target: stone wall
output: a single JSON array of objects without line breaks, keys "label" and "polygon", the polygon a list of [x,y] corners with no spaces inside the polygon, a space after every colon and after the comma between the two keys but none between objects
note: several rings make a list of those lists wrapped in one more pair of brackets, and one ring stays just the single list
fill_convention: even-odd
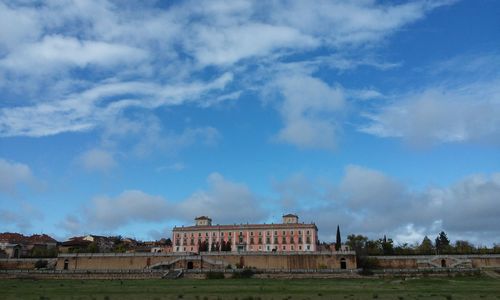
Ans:
[{"label": "stone wall", "polygon": [[38,259],[0,259],[0,270],[30,270],[35,269],[35,263],[39,260],[44,260],[53,265],[56,261],[56,259],[50,258],[42,258]]},{"label": "stone wall", "polygon": [[500,268],[500,255],[496,254],[492,255],[448,255],[416,256],[375,256],[371,257],[378,260],[380,268],[385,269],[417,269],[440,268]]},{"label": "stone wall", "polygon": [[190,269],[223,269],[228,267],[235,268],[236,266],[260,269],[294,270],[299,269],[307,270],[322,269],[341,269],[341,261],[345,261],[345,269],[356,269],[355,253],[351,252],[344,253],[321,253],[287,254],[254,254],[250,253],[240,254],[218,254],[186,255],[159,253],[108,254],[62,254],[57,258],[56,270],[133,270],[153,268],[173,269],[177,268]]}]

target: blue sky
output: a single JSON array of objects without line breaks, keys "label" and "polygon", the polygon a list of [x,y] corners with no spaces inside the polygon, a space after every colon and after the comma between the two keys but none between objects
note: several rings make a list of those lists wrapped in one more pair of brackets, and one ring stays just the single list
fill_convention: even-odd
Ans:
[{"label": "blue sky", "polygon": [[485,246],[500,242],[498,219],[500,212],[500,92],[500,4],[496,1],[259,1],[138,1],[59,1],[0,1],[0,231],[46,232],[60,239],[82,234],[119,234],[146,240],[170,236],[171,226],[192,224],[195,215],[208,214],[216,223],[279,222],[282,213],[297,213],[304,222],[317,222],[321,240],[332,240],[338,223],[344,235],[355,233],[377,238],[385,234],[402,243],[421,241],[424,235],[435,236],[444,229],[452,240],[466,239]]}]

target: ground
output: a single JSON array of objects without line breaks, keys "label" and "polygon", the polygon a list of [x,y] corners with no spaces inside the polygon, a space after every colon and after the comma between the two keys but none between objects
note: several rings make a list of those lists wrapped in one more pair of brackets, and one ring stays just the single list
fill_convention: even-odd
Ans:
[{"label": "ground", "polygon": [[488,277],[456,277],[454,278],[384,279],[313,279],[291,280],[263,279],[192,280],[188,279],[170,280],[38,280],[25,279],[0,280],[0,299],[99,299],[103,300],[112,299],[194,299],[198,300],[233,299],[243,300],[274,299],[285,300],[298,299],[476,299],[500,299],[500,279]]}]

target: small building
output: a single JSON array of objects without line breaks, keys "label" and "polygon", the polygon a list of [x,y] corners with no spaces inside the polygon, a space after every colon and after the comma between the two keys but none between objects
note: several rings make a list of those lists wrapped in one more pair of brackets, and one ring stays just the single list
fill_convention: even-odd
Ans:
[{"label": "small building", "polygon": [[317,243],[318,231],[317,226],[313,223],[308,224],[299,222],[299,217],[294,214],[287,214],[282,216],[282,223],[276,224],[251,224],[229,225],[212,225],[212,219],[207,216],[202,216],[195,218],[195,226],[177,227],[173,227],[173,252],[194,252],[192,253],[221,251],[232,252],[313,252],[317,251]]},{"label": "small building", "polygon": [[3,251],[5,254],[6,258],[12,259],[16,259],[21,257],[22,246],[18,244],[13,244],[2,242],[0,244],[0,250],[4,250]]},{"label": "small building", "polygon": [[[30,236],[26,236],[19,233],[15,233],[5,232],[0,234],[0,248],[6,252],[13,250],[12,255],[15,257],[30,257],[35,256],[36,258],[38,254],[47,254],[51,251],[52,255],[57,255],[56,251],[57,241],[51,237],[45,234],[35,234]],[[20,246],[20,250],[18,249]],[[9,248],[9,250],[5,249]]]}]

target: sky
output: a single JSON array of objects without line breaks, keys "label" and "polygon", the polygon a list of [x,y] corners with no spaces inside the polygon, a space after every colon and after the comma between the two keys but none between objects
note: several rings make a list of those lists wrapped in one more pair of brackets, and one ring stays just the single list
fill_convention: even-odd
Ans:
[{"label": "sky", "polygon": [[500,242],[500,2],[492,0],[472,1],[431,0],[283,1],[215,1],[0,0],[0,232],[47,233],[62,241],[71,236],[87,234],[121,235],[146,240],[170,237],[172,226],[192,225],[196,216],[209,215],[215,224],[281,222],[282,214],[297,213],[301,222],[316,222],[321,241],[334,241],[336,228],[339,224],[344,240],[348,234],[361,234],[375,239],[386,235],[401,244],[420,242],[426,234],[433,239],[443,229],[452,241],[464,239],[487,247]]}]

